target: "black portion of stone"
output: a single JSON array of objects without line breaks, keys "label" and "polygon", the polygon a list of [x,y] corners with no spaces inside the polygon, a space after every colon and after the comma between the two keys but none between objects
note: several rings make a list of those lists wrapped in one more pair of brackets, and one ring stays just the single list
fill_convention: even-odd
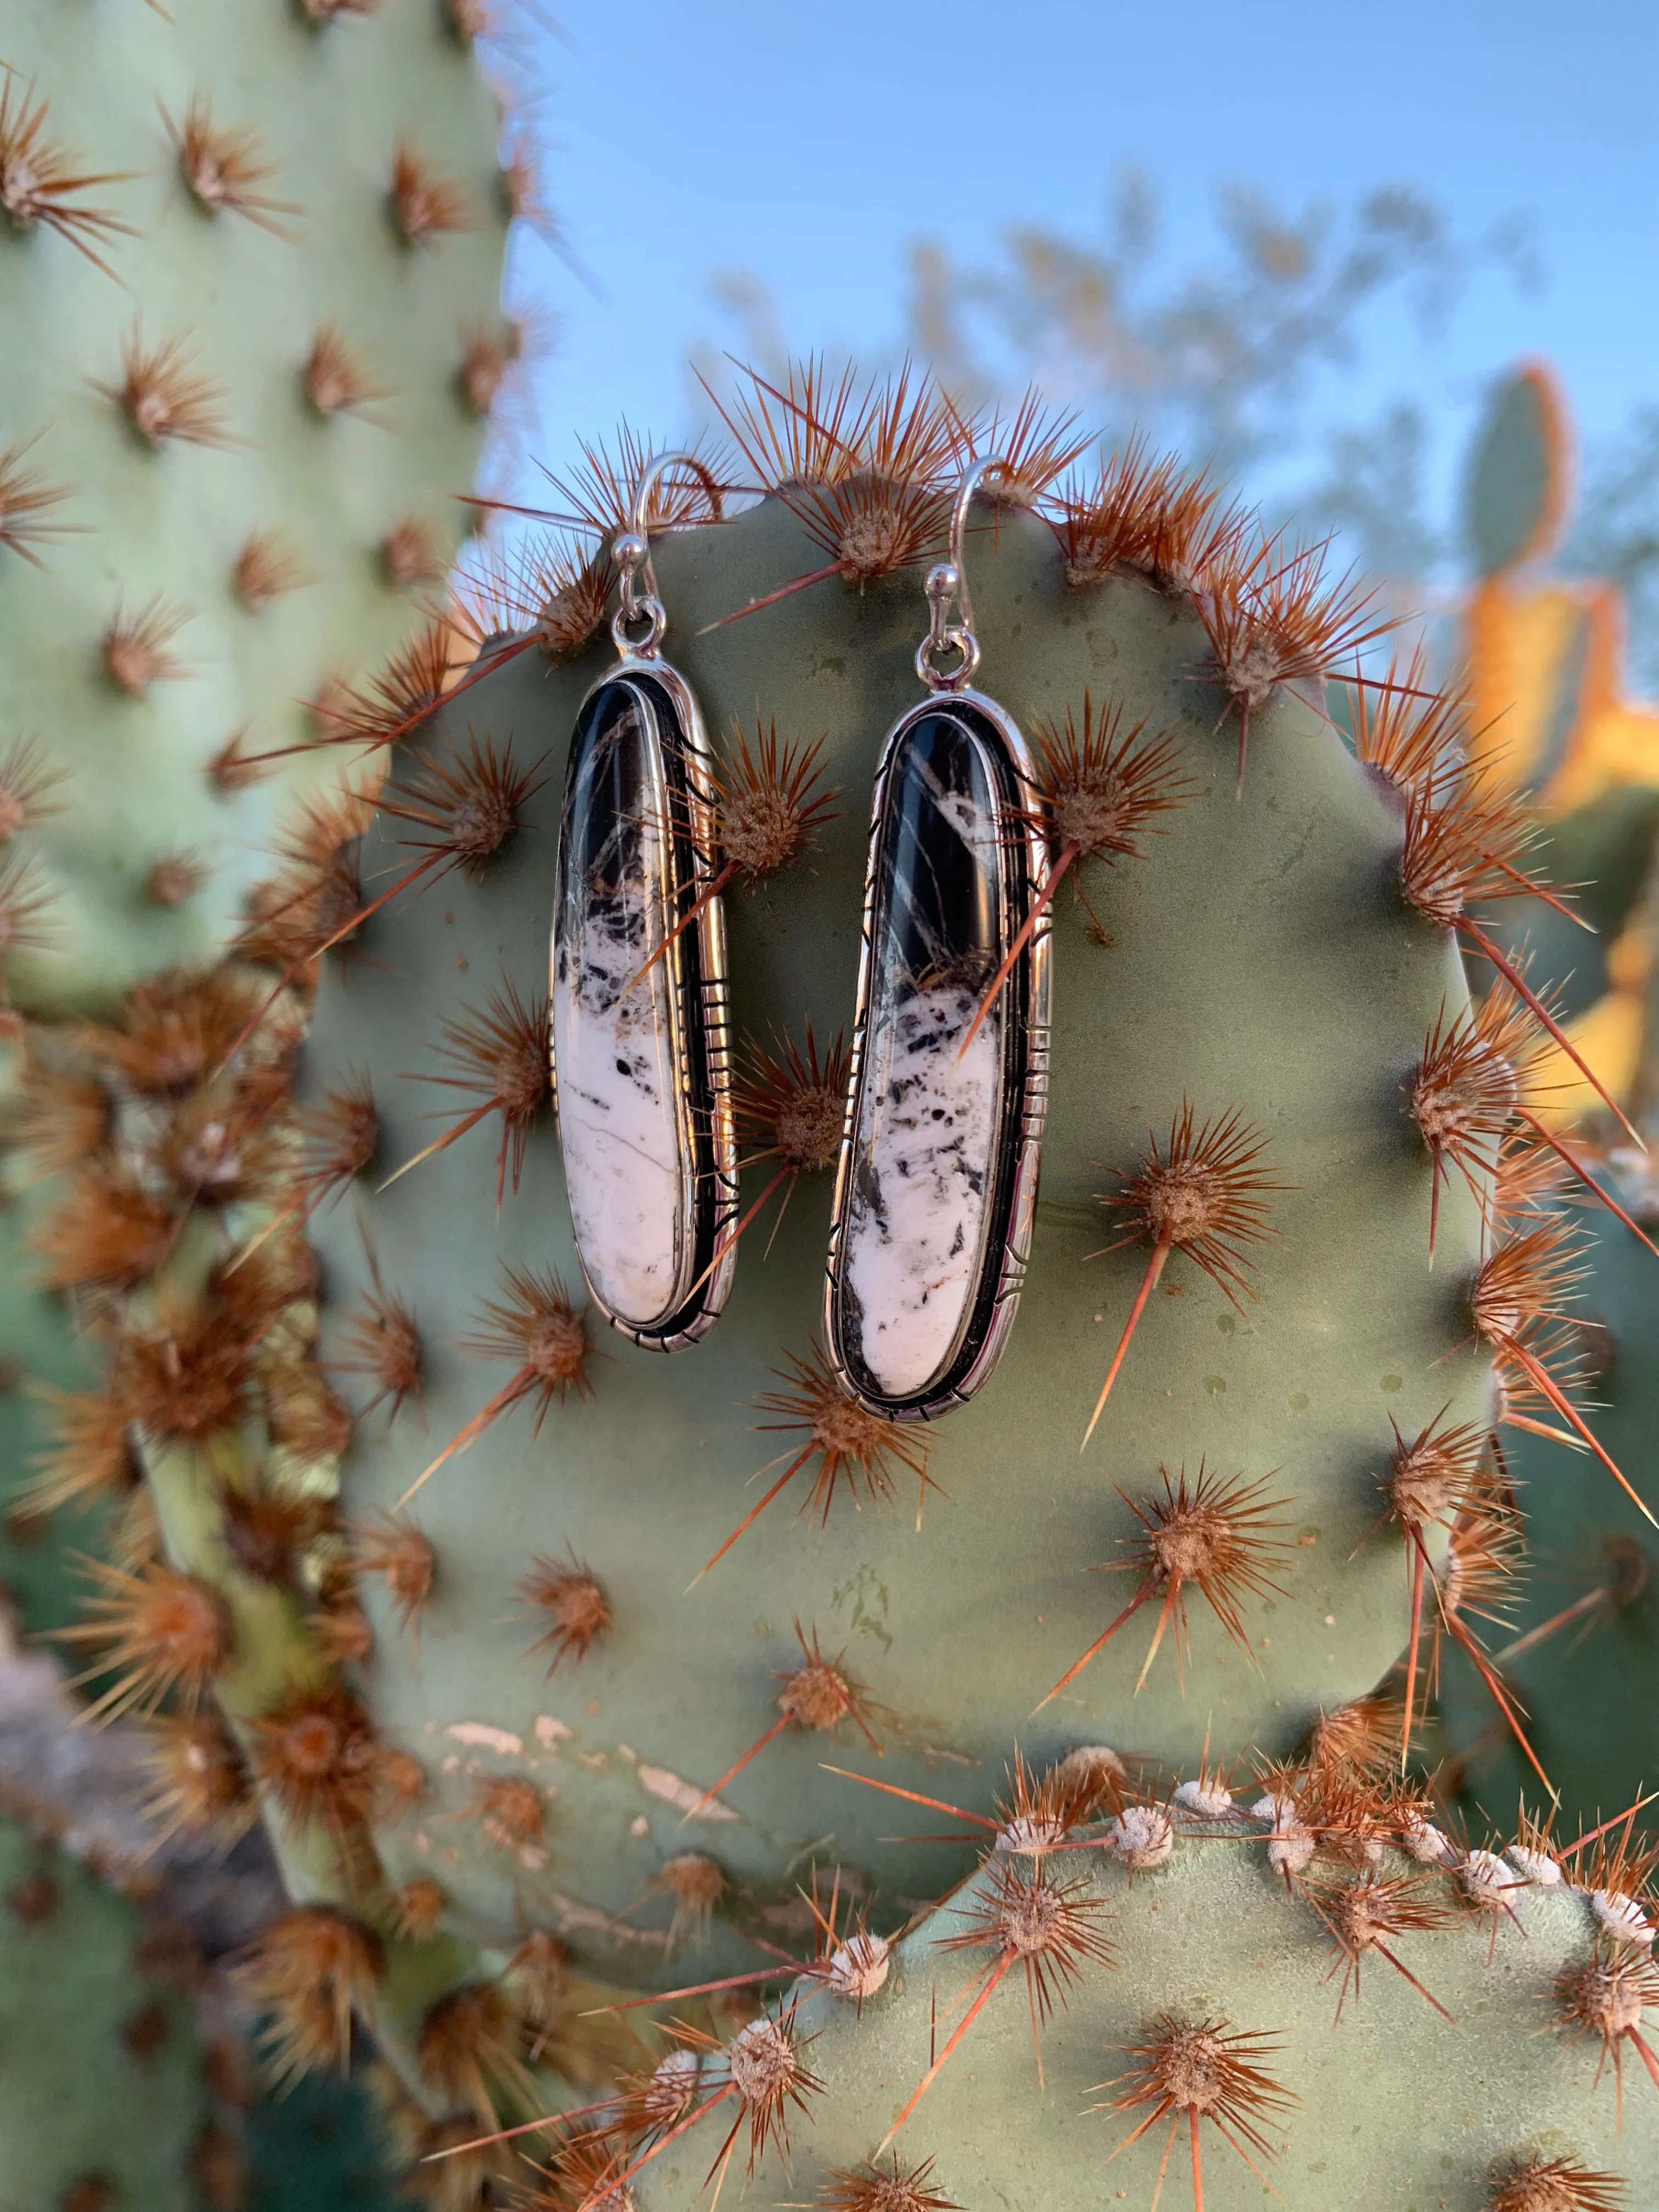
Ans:
[{"label": "black portion of stone", "polygon": [[[691,912],[699,888],[698,857],[692,836],[688,738],[670,691],[648,678],[632,673],[604,683],[585,701],[572,738],[562,812],[556,911],[561,916],[575,872],[590,902],[637,871],[644,809],[654,805],[641,748],[653,745],[659,750],[669,817],[666,846],[671,875],[665,905],[665,928],[672,931]],[[722,1191],[714,1145],[715,1105],[700,933],[695,925],[683,929],[665,957],[675,1003],[677,1073],[690,1103],[694,1147],[694,1289],[683,1309],[637,1334],[641,1342],[672,1339],[685,1331],[702,1312],[712,1283],[711,1269],[720,1228]],[[558,959],[565,959],[562,930],[559,933]],[[637,947],[641,963],[648,949],[642,940]]]},{"label": "black portion of stone", "polygon": [[[569,897],[578,888],[585,908],[611,910],[619,919],[621,884],[639,872],[644,810],[652,804],[645,768],[645,749],[661,744],[652,704],[632,683],[614,680],[599,687],[584,704],[572,739],[562,807],[559,863],[558,912],[562,918]],[[560,929],[557,947],[560,975],[568,956],[565,933]],[[642,939],[634,948],[642,961],[647,950]]]},{"label": "black portion of stone", "polygon": [[957,799],[994,826],[999,811],[986,771],[984,750],[963,710],[929,712],[910,726],[895,767],[878,866],[877,891],[878,933],[873,950],[882,977],[900,973],[916,991],[943,984],[973,989],[988,983],[999,959],[996,875],[969,851],[940,802]]}]

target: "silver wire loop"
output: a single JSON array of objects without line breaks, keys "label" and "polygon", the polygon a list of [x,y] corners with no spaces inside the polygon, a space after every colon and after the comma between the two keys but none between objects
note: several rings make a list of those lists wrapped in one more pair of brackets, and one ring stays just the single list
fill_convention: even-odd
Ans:
[{"label": "silver wire loop", "polygon": [[[922,682],[935,691],[955,691],[969,684],[981,660],[965,567],[965,532],[972,497],[994,472],[1005,477],[1012,474],[1009,461],[994,454],[975,463],[962,475],[952,514],[948,560],[931,570],[924,585],[930,608],[930,629],[917,650],[915,666]],[[944,671],[936,665],[938,657],[952,650],[961,657],[957,666]],[[957,620],[949,619],[953,601]]]},{"label": "silver wire loop", "polygon": [[[613,541],[612,556],[619,571],[620,605],[611,622],[612,640],[620,656],[653,658],[667,627],[665,610],[659,597],[649,548],[649,495],[661,477],[670,467],[678,465],[697,477],[708,500],[713,520],[723,520],[721,487],[707,465],[691,453],[668,450],[648,458],[634,491],[630,526]],[[629,625],[643,620],[647,627],[640,637],[629,635]]]}]

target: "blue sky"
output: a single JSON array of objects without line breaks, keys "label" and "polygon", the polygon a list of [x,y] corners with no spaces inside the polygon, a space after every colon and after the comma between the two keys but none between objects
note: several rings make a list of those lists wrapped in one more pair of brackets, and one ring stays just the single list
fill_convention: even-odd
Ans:
[{"label": "blue sky", "polygon": [[1562,370],[1577,420],[1591,437],[1614,429],[1634,404],[1659,398],[1659,301],[1655,288],[1659,11],[1650,6],[1498,0],[1187,0],[1187,5],[915,3],[907,0],[543,0],[556,6],[565,42],[538,39],[547,193],[603,295],[594,298],[540,246],[520,252],[517,290],[556,304],[562,332],[538,386],[533,450],[555,462],[622,415],[665,437],[685,427],[688,350],[728,334],[707,289],[716,271],[744,270],[772,288],[797,347],[890,345],[900,328],[906,244],[926,230],[969,260],[988,258],[1009,222],[1030,220],[1087,237],[1097,230],[1108,178],[1126,160],[1144,167],[1164,193],[1170,267],[1206,257],[1215,187],[1231,179],[1256,183],[1290,211],[1401,181],[1435,195],[1471,234],[1516,211],[1531,216],[1547,283],[1529,295],[1495,273],[1475,281],[1444,347],[1429,347],[1404,315],[1380,313],[1367,330],[1364,371],[1328,398],[1347,416],[1398,396],[1425,399],[1443,427],[1443,475],[1485,378],[1516,356],[1542,353]]}]

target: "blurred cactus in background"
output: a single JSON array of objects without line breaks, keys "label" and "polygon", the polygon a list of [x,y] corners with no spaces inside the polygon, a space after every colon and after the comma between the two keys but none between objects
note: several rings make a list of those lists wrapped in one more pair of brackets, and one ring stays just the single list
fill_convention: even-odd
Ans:
[{"label": "blurred cactus in background", "polygon": [[[331,743],[366,672],[398,652],[437,666],[466,647],[445,615],[447,572],[477,516],[467,504],[495,407],[514,414],[525,340],[501,305],[504,247],[514,216],[543,221],[528,139],[503,122],[476,50],[514,42],[501,9],[424,0],[335,7],[277,0],[66,9],[46,0],[0,0],[0,1109],[5,1152],[0,1225],[0,1592],[10,1620],[33,1632],[65,1630],[90,1597],[155,1572],[155,1532],[110,1391],[111,1295],[163,1248],[181,1194],[238,1177],[240,1151],[271,1151],[256,1123],[198,1125],[190,1158],[142,1190],[125,1170],[134,1122],[196,1088],[228,1032],[200,1026],[216,988],[250,1012],[264,991],[202,981],[260,916],[258,886],[335,817],[349,752]],[[136,2072],[127,2110],[97,2045],[99,2008],[120,2002],[118,1948],[63,1967],[44,1929],[7,1968],[0,2197],[7,2209],[240,2203],[244,2154],[191,2148],[173,2119],[175,2060]],[[0,1658],[0,1802],[130,1872],[198,1792],[214,1796],[210,1729],[170,1783],[147,1774],[128,1735],[95,1759],[38,1710],[44,1655]],[[86,1222],[106,1261],[74,1283],[31,1244],[70,1172],[90,1164],[98,1195]],[[135,987],[149,992],[147,1069],[105,1053],[106,1024]],[[70,1872],[54,1928],[100,1911],[91,1877]],[[94,1699],[111,1685],[85,1640],[59,1647]],[[100,2117],[64,2105],[70,2075],[94,2087]],[[239,1846],[237,1880],[269,1897],[269,1879]],[[29,2008],[50,1987],[63,2027]],[[314,2171],[309,2203],[334,2203]]]}]

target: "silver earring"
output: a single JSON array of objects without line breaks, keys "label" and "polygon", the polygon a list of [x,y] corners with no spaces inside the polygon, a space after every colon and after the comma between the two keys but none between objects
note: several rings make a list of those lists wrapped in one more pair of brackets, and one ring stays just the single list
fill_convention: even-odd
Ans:
[{"label": "silver earring", "polygon": [[[991,458],[968,470],[957,490],[948,559],[926,580],[932,618],[915,664],[927,693],[889,732],[875,781],[848,1105],[836,1188],[826,1292],[826,1341],[843,1384],[866,1407],[893,1419],[931,1417],[967,1400],[991,1374],[1012,1324],[1030,1246],[1047,1089],[1050,919],[1046,908],[1028,928],[1048,854],[1026,742],[1005,709],[969,686],[981,660],[964,568],[965,526],[974,494],[1006,464]],[[995,996],[987,997],[1024,927],[1029,933]]]},{"label": "silver earring", "polygon": [[648,512],[651,490],[672,465],[698,476],[719,518],[720,490],[702,464],[684,454],[660,453],[647,461],[635,490],[630,527],[614,541],[622,600],[611,626],[619,659],[589,690],[578,714],[565,780],[552,932],[551,1037],[558,1132],[576,1244],[591,1296],[612,1325],[645,1348],[676,1351],[711,1328],[726,1300],[736,1261],[729,1231],[738,1207],[737,1151],[730,1097],[726,940],[720,901],[708,893],[718,865],[708,742],[695,694],[659,652],[667,622],[649,555]]}]

